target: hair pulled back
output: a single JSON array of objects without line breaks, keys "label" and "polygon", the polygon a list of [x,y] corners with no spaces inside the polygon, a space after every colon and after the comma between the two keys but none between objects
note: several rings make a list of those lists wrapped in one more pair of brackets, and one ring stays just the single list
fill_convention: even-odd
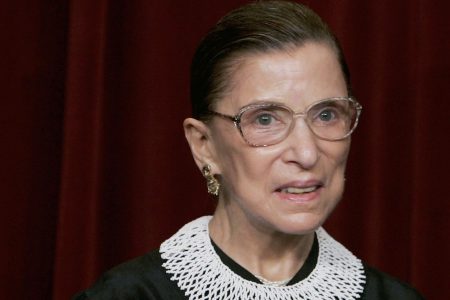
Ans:
[{"label": "hair pulled back", "polygon": [[280,51],[301,46],[308,42],[314,42],[325,43],[331,47],[336,54],[347,84],[348,93],[350,94],[350,74],[338,40],[328,27],[314,11],[301,4],[288,1],[260,1],[243,6],[232,11],[225,16],[211,29],[198,46],[191,65],[191,100],[193,117],[202,120],[207,120],[209,116],[209,111],[213,106],[223,95],[231,79],[233,68],[241,57],[251,54],[265,53],[271,51]]}]

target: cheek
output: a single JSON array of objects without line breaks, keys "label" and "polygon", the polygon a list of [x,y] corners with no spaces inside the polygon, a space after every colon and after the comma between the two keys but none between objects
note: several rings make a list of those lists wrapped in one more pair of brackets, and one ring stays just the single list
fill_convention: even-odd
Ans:
[{"label": "cheek", "polygon": [[344,172],[346,168],[347,162],[348,157],[350,149],[350,142],[348,142],[346,146],[344,148],[340,156],[339,164]]},{"label": "cheek", "polygon": [[231,149],[222,156],[223,176],[225,180],[237,188],[244,186],[247,189],[258,184],[260,189],[261,188],[260,184],[265,180],[266,176],[270,171],[272,163],[272,158],[266,155],[262,155],[253,148],[243,148],[239,149]]},{"label": "cheek", "polygon": [[270,171],[275,159],[273,154],[262,148],[254,148],[239,140],[233,139],[226,135],[222,134],[221,136],[216,136],[221,139],[216,142],[217,163],[220,169],[219,171],[225,188],[234,193],[241,193],[245,191],[249,191],[257,188],[262,191],[264,187],[264,183]]},{"label": "cheek", "polygon": [[343,140],[345,141],[329,142],[325,141],[321,144],[319,144],[320,151],[321,153],[329,164],[334,166],[337,168],[345,170],[347,160],[350,148],[350,140]]},{"label": "cheek", "polygon": [[237,139],[241,137],[231,130],[223,130],[217,129],[213,132],[214,134],[213,142],[214,148],[214,160],[218,168],[217,172],[219,173],[222,180],[225,185],[228,185],[228,182],[235,178],[240,167],[245,167],[246,161],[243,156],[240,152],[238,147],[245,147],[245,145],[239,145],[239,140]]},{"label": "cheek", "polygon": [[324,158],[323,159],[323,168],[324,172],[327,176],[327,180],[329,188],[328,192],[337,197],[336,201],[339,200],[344,190],[345,180],[345,174],[346,166],[349,150],[350,143],[348,142],[332,142],[333,144],[327,148],[327,151],[323,151]]}]

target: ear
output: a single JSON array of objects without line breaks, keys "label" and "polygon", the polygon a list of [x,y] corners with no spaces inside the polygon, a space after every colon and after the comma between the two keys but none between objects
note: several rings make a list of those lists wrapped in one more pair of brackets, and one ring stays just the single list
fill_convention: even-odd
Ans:
[{"label": "ear", "polygon": [[211,165],[213,173],[217,173],[216,167],[214,164],[214,146],[213,148],[209,127],[203,122],[192,118],[188,118],[184,120],[183,124],[185,136],[190,147],[195,162],[200,170],[207,164]]}]

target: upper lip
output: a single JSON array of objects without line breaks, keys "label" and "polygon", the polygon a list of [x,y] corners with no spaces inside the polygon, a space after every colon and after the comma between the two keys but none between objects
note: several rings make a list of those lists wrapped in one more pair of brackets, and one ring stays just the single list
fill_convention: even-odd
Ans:
[{"label": "upper lip", "polygon": [[313,179],[309,179],[311,180],[296,181],[292,181],[279,186],[276,189],[278,192],[284,189],[289,188],[298,188],[303,189],[312,187],[316,187],[319,188],[323,186],[324,185],[322,181]]}]

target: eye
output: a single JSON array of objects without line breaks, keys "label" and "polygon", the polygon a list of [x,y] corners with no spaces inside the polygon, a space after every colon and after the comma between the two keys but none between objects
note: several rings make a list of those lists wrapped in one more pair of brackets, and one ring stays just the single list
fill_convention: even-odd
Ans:
[{"label": "eye", "polygon": [[274,119],[272,115],[268,113],[260,113],[256,118],[256,120],[255,120],[258,125],[268,126],[269,125],[273,122],[273,118]]},{"label": "eye", "polygon": [[321,121],[325,122],[329,122],[336,118],[336,114],[334,110],[330,109],[325,109],[321,111],[318,116]]},{"label": "eye", "polygon": [[250,108],[243,113],[241,117],[241,126],[242,128],[246,127],[247,129],[251,128],[255,130],[276,130],[282,128],[288,124],[290,116],[290,112],[283,108],[278,106],[272,105],[268,105],[263,107],[259,106]]},{"label": "eye", "polygon": [[342,110],[343,108],[338,103],[332,102],[323,102],[325,103],[320,103],[312,107],[308,113],[309,120],[317,126],[333,126],[339,122],[343,120],[344,114]]}]

